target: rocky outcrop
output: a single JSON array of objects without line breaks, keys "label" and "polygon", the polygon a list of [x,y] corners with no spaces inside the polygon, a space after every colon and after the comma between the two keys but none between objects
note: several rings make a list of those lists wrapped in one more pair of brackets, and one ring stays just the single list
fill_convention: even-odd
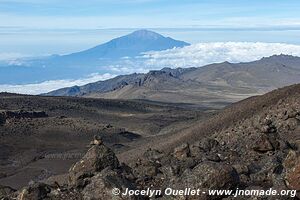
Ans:
[{"label": "rocky outcrop", "polygon": [[26,111],[22,110],[14,111],[9,111],[5,110],[7,111],[0,111],[0,125],[1,125],[5,124],[6,120],[11,119],[31,118],[41,118],[48,117],[48,115],[43,111]]},{"label": "rocky outcrop", "polygon": [[87,200],[98,199],[112,199],[116,200],[127,199],[135,199],[134,197],[130,198],[131,197],[123,197],[120,195],[115,195],[111,192],[114,188],[118,188],[120,191],[124,191],[128,188],[129,189],[135,189],[135,186],[127,179],[117,172],[107,168],[94,176],[91,178],[89,184],[87,184],[84,188],[81,193],[82,193],[83,199]]},{"label": "rocky outcrop", "polygon": [[111,192],[113,188],[118,188],[121,192],[127,188],[131,189],[135,189],[134,177],[133,176],[130,168],[123,164],[120,164],[117,158],[112,150],[103,144],[101,139],[96,136],[91,144],[92,146],[88,151],[83,158],[72,166],[69,172],[69,186],[74,188],[81,193],[83,199],[87,200],[98,199],[125,199],[119,195],[115,195]]},{"label": "rocky outcrop", "polygon": [[178,183],[180,183],[185,187],[180,187],[182,188],[209,189],[232,189],[238,185],[239,181],[239,176],[237,172],[233,167],[229,165],[216,163],[216,162],[207,161],[202,163],[201,163],[196,166],[191,170],[187,170],[182,174]]},{"label": "rocky outcrop", "polygon": [[91,147],[82,159],[73,166],[71,168],[69,171],[69,181],[71,185],[82,184],[81,182],[87,177],[91,177],[92,176],[97,172],[101,172],[103,169],[108,168],[114,169],[118,167],[119,165],[118,159],[116,157],[112,150],[105,146],[106,145],[100,144],[102,145],[95,145]]}]

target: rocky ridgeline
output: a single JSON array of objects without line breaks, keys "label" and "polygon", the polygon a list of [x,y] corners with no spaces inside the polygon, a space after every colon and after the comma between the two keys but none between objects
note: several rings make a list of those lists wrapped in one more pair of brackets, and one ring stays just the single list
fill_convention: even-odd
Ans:
[{"label": "rocky ridgeline", "polygon": [[[147,150],[141,158],[128,166],[119,162],[113,151],[104,145],[100,139],[96,137],[92,143],[90,148],[83,158],[70,168],[68,175],[68,184],[52,181],[52,183],[34,183],[17,192],[6,188],[5,192],[10,194],[5,198],[10,199],[16,196],[19,200],[52,199],[82,199],[86,200],[97,199],[149,199],[145,197],[131,197],[115,196],[111,193],[113,188],[118,188],[123,192],[125,188],[134,189],[158,189],[162,190],[168,187],[175,189],[183,189],[187,187],[204,191],[211,189],[267,189],[271,188],[279,190],[288,189],[297,190],[299,198],[300,185],[300,93],[287,97],[268,107],[266,106],[258,113],[247,119],[239,122],[231,127],[215,133],[208,137],[202,138],[192,144],[183,144],[169,153],[165,153],[151,149]],[[208,196],[204,194],[200,196],[193,197],[179,196],[174,197],[166,196],[156,196],[157,199],[238,199],[247,199],[243,197],[235,198],[228,196]],[[294,199],[287,196],[265,197],[265,199]],[[248,197],[248,199],[261,199],[256,197]]]},{"label": "rocky ridgeline", "polygon": [[29,111],[19,110],[17,111],[0,111],[0,125],[1,125],[5,124],[6,120],[13,119],[30,118],[41,118],[48,117],[48,115],[43,111]]}]

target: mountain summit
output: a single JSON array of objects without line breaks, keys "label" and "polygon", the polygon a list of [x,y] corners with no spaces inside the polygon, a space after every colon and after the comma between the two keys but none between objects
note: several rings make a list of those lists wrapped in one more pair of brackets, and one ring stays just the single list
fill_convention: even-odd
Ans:
[{"label": "mountain summit", "polygon": [[170,38],[171,37],[165,37],[155,32],[142,29],[144,30],[138,30],[134,32],[129,34],[112,40],[106,43],[102,44],[90,49],[76,53],[68,55],[66,56],[68,57],[85,58],[105,58],[107,59],[112,58],[116,58],[136,56],[143,52],[152,51],[157,51],[169,49],[176,47],[183,47],[189,45],[188,43]]},{"label": "mountain summit", "polygon": [[144,39],[153,39],[166,38],[160,34],[157,33],[149,30],[143,29],[139,30],[138,30],[131,33],[126,36],[123,37],[128,37]]},{"label": "mountain summit", "polygon": [[23,60],[20,60],[21,65],[16,65],[16,66],[9,64],[8,68],[6,63],[3,67],[0,62],[0,84],[22,84],[40,82],[51,80],[72,79],[78,79],[93,73],[111,73],[107,66],[117,65],[121,66],[124,61],[123,58],[125,57],[134,59],[136,57],[147,51],[158,51],[170,49],[176,47],[183,47],[189,45],[188,43],[170,38],[148,30],[138,30],[129,34],[111,40],[103,44],[98,45],[92,48],[78,52],[60,56],[60,55],[51,56],[43,58],[35,58]]}]

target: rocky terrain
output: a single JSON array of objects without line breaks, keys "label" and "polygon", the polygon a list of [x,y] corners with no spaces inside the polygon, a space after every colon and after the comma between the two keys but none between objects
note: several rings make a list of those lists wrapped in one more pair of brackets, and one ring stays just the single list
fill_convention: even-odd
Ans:
[{"label": "rocky terrain", "polygon": [[[96,134],[102,137],[104,142],[118,154],[143,146],[151,139],[159,135],[168,135],[187,126],[197,120],[206,118],[216,111],[205,108],[191,108],[187,105],[182,104],[178,105],[153,102],[109,100],[62,97],[46,97],[30,96],[2,93],[0,96],[0,185],[5,185],[18,189],[28,184],[30,180],[38,181],[56,174],[66,173],[70,165],[77,161],[84,154],[87,149],[87,145],[91,138]],[[131,153],[132,156],[137,153]]]},{"label": "rocky terrain", "polygon": [[[146,196],[115,196],[111,193],[113,188],[118,188],[123,192],[126,188],[135,189],[165,189],[169,187],[176,189],[182,189],[188,187],[206,191],[212,189],[227,189],[235,191],[237,189],[267,189],[271,188],[279,190],[287,189],[299,191],[297,196],[250,197],[242,196],[237,199],[299,199],[300,183],[300,84],[273,91],[262,96],[253,97],[228,107],[223,111],[205,120],[196,122],[184,131],[178,131],[185,134],[180,137],[176,133],[172,135],[175,139],[157,144],[152,143],[152,147],[141,152],[142,156],[138,156],[125,164],[120,162],[121,156],[117,156],[99,136],[95,137],[85,155],[77,162],[71,166],[67,174],[46,179],[40,182],[34,182],[17,192],[8,187],[1,187],[1,193],[7,199],[17,198],[22,199],[150,199]],[[214,196],[202,193],[198,196],[173,196],[157,195],[151,199],[235,199],[233,196],[224,195]],[[227,124],[219,123],[228,120]],[[203,135],[201,131],[207,132]]]},{"label": "rocky terrain", "polygon": [[45,94],[51,96],[75,96],[92,97],[112,99],[142,99],[165,102],[181,103],[181,102],[211,106],[215,106],[224,102],[229,103],[235,102],[254,95],[263,94],[271,90],[300,82],[300,58],[286,55],[276,55],[256,61],[245,63],[232,63],[226,62],[214,64],[196,68],[176,69],[165,68],[157,71],[151,71],[145,74],[139,74],[123,75],[107,80],[88,84],[81,87],[77,86],[61,89]]}]

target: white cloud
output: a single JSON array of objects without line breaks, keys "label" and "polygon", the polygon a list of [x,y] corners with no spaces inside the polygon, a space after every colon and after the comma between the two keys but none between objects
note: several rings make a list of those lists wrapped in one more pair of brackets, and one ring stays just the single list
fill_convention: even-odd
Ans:
[{"label": "white cloud", "polygon": [[0,61],[6,61],[10,60],[8,61],[14,60],[18,58],[30,57],[28,56],[30,55],[27,55],[19,53],[7,52],[8,53],[3,52],[1,53],[0,51]]},{"label": "white cloud", "polygon": [[109,79],[114,77],[116,75],[114,75],[107,73],[105,74],[92,74],[88,77],[82,79],[72,80],[52,80],[34,84],[18,85],[0,85],[0,91],[5,92],[17,93],[22,94],[39,94],[62,88],[77,85],[79,86],[84,85],[88,83]]},{"label": "white cloud", "polygon": [[176,68],[179,67],[185,68],[190,67],[200,67],[209,64],[227,61],[235,63],[238,62],[248,62],[256,60],[276,54],[285,54],[297,56],[300,56],[300,45],[285,44],[281,43],[241,42],[219,42],[215,43],[200,43],[184,47],[185,48],[176,48],[163,51],[146,52],[144,55],[133,60],[124,58],[123,60],[105,68],[110,70],[110,73],[104,74],[93,74],[88,77],[76,80],[50,80],[42,83],[22,85],[0,85],[0,91],[29,94],[38,94],[65,87],[77,85],[81,85],[111,78],[115,76],[115,74],[125,74],[137,72],[139,73],[146,72],[150,70],[159,69],[166,67]]},{"label": "white cloud", "polygon": [[168,50],[163,51],[151,52],[146,53],[143,57],[148,68],[155,68],[170,67],[174,68],[181,67],[198,67],[209,64],[214,63],[227,61],[230,62],[247,62],[257,60],[263,57],[271,56],[275,54],[287,54],[296,56],[300,56],[300,45],[285,44],[281,43],[241,42],[219,42],[215,43],[200,43],[192,45],[182,48],[176,48]]}]

